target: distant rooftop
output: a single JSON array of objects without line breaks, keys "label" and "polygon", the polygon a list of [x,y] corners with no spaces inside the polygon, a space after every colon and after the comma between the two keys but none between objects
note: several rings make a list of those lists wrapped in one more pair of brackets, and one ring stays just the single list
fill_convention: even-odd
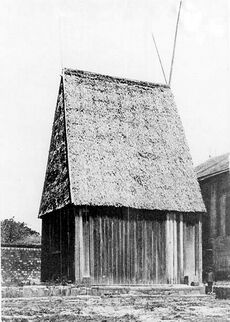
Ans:
[{"label": "distant rooftop", "polygon": [[198,179],[202,180],[202,179],[219,174],[223,172],[229,171],[229,165],[230,153],[226,153],[224,154],[219,156],[213,157],[204,162],[196,167],[195,170],[197,174]]}]

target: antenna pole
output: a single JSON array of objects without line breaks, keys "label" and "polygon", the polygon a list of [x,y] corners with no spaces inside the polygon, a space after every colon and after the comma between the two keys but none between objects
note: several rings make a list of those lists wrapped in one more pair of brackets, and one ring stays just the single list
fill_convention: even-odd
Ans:
[{"label": "antenna pole", "polygon": [[60,14],[59,16],[59,43],[60,57],[61,69],[63,73],[63,55],[62,40],[62,22]]},{"label": "antenna pole", "polygon": [[170,72],[168,84],[169,86],[171,85],[171,81],[172,77],[173,68],[175,53],[177,37],[179,21],[180,17],[181,8],[182,4],[182,0],[180,0],[180,3],[178,13],[176,25],[176,27],[174,39],[173,51],[172,56]]},{"label": "antenna pole", "polygon": [[163,66],[162,62],[158,49],[155,39],[153,34],[152,32],[152,37],[155,47],[158,57],[161,67],[165,82],[167,85],[167,82]]}]

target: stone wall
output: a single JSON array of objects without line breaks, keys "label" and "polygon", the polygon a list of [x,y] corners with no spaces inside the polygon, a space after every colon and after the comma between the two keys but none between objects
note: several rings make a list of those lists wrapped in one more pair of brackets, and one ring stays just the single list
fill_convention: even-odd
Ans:
[{"label": "stone wall", "polygon": [[18,286],[40,284],[40,276],[41,254],[41,249],[40,245],[26,245],[21,246],[17,245],[12,246],[8,245],[1,245],[1,273],[2,285],[5,286],[20,285]]}]

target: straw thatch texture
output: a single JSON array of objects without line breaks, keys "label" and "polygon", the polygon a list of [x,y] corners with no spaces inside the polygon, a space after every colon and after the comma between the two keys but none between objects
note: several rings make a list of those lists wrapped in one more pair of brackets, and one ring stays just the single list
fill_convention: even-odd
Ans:
[{"label": "straw thatch texture", "polygon": [[[201,212],[205,211],[200,191],[185,138],[183,129],[170,88],[164,86],[115,78],[79,71],[65,70],[64,75],[65,108],[66,118],[70,183],[72,202],[76,205],[104,205],[186,212]],[[58,189],[61,177],[59,177],[56,189],[57,196],[61,195]],[[51,193],[55,192],[55,183],[53,181]],[[66,203],[67,193],[64,198],[59,204]],[[63,188],[65,192],[67,181],[64,181]],[[56,150],[54,145],[52,151]]]},{"label": "straw thatch texture", "polygon": [[228,153],[215,157],[213,157],[199,165],[195,168],[195,170],[197,174],[198,179],[201,180],[214,175],[224,172],[229,171],[230,167],[229,166],[230,153]]},{"label": "straw thatch texture", "polygon": [[42,197],[39,213],[41,215],[54,210],[62,207],[69,203],[70,203],[69,184],[69,180],[67,162],[66,138],[65,129],[64,113],[63,96],[63,88],[62,83],[60,86],[54,120],[50,147],[47,167],[45,180]]}]

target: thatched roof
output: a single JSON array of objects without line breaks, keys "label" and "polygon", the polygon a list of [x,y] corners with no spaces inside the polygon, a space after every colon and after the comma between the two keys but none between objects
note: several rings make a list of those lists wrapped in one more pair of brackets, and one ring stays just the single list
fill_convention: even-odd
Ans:
[{"label": "thatched roof", "polygon": [[55,118],[46,177],[40,209],[40,216],[69,203],[77,205],[117,206],[185,212],[201,212],[205,211],[199,187],[186,141],[184,132],[170,87],[162,85],[117,78],[80,71],[65,69],[63,74],[64,92],[61,85]]},{"label": "thatched roof", "polygon": [[213,157],[209,159],[196,167],[195,170],[197,174],[197,176],[199,180],[203,180],[212,176],[217,175],[224,172],[229,172],[230,167],[229,166],[230,153],[225,153],[225,154],[215,157]]}]

